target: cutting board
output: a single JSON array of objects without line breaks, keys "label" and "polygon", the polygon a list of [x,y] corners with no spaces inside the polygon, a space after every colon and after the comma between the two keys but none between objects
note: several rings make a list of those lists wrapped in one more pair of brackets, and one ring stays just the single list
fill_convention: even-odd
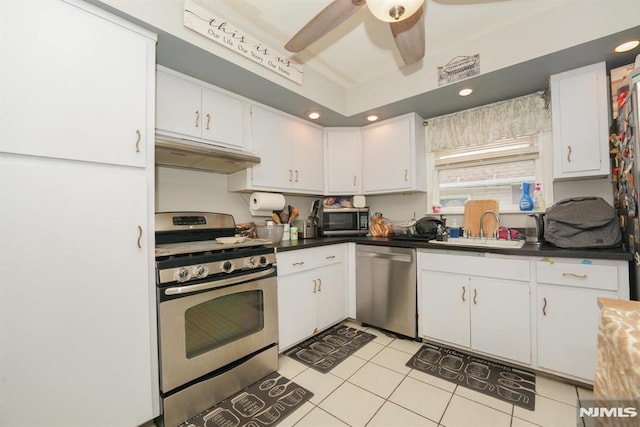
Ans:
[{"label": "cutting board", "polygon": [[[464,230],[471,230],[472,237],[479,237],[480,225],[480,219],[483,212],[487,210],[492,210],[498,214],[499,214],[499,204],[497,200],[489,199],[484,200],[470,200],[465,203],[464,208]],[[494,230],[499,226],[493,215],[487,214],[484,219],[484,236],[491,237]]]}]

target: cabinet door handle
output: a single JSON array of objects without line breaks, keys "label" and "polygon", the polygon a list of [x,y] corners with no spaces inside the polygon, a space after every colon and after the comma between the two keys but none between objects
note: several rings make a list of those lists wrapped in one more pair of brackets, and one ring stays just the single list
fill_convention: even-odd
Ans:
[{"label": "cabinet door handle", "polygon": [[313,293],[317,293],[317,282],[314,278],[313,281],[314,286],[313,290]]},{"label": "cabinet door handle", "polygon": [[200,113],[199,110],[196,110],[195,113],[195,127],[198,128],[199,126],[200,117]]},{"label": "cabinet door handle", "polygon": [[589,275],[585,274],[567,273],[562,273],[562,277],[566,277],[564,278],[571,277],[581,279],[587,279]]},{"label": "cabinet door handle", "polygon": [[406,168],[404,171],[404,181],[407,182],[408,180],[408,171]]},{"label": "cabinet door handle", "polygon": [[139,153],[140,151],[141,133],[139,129],[136,129],[136,141],[135,145],[136,149],[136,153]]},{"label": "cabinet door handle", "polygon": [[353,186],[356,187],[357,185],[357,177],[355,174],[353,177]]},{"label": "cabinet door handle", "polygon": [[570,164],[571,160],[572,148],[570,144],[567,148],[567,160]]},{"label": "cabinet door handle", "polygon": [[543,309],[542,307],[543,316],[546,316],[547,314],[546,310],[547,306],[547,301],[546,297],[543,297]]},{"label": "cabinet door handle", "polygon": [[464,302],[467,300],[465,299],[466,293],[466,288],[464,285],[462,288],[462,301]]},{"label": "cabinet door handle", "polygon": [[207,121],[206,126],[206,130],[210,130],[211,117],[210,113],[207,113],[206,115]]},{"label": "cabinet door handle", "polygon": [[303,265],[304,263],[304,261],[300,261],[302,262],[293,262],[292,265],[294,266],[299,265]]},{"label": "cabinet door handle", "polygon": [[474,293],[473,302],[475,306],[477,303],[477,289],[474,289]]},{"label": "cabinet door handle", "polygon": [[298,170],[295,170],[295,181],[293,182],[298,182],[299,172]]},{"label": "cabinet door handle", "polygon": [[316,279],[318,280],[318,292],[321,292],[321,288],[322,282],[320,278]]},{"label": "cabinet door handle", "polygon": [[141,226],[140,225],[136,228],[138,228],[138,231],[137,246],[140,250],[142,247],[141,243],[143,234],[143,230]]},{"label": "cabinet door handle", "polygon": [[292,182],[292,173],[293,173],[292,169],[290,169],[288,170],[289,174],[289,178],[288,181],[291,182]]}]

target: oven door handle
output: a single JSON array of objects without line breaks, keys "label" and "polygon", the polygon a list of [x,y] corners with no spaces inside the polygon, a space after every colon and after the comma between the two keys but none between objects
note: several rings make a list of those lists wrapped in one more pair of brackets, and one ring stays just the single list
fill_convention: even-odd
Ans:
[{"label": "oven door handle", "polygon": [[245,275],[203,283],[192,285],[173,287],[167,288],[165,291],[165,295],[179,295],[191,293],[220,287],[257,279],[270,275],[275,272],[275,268],[269,268],[269,269],[254,273],[250,273]]}]

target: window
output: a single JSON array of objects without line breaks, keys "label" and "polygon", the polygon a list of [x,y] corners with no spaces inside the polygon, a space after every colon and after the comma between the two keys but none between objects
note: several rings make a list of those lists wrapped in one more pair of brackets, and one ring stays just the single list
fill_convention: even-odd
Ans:
[{"label": "window", "polygon": [[443,213],[462,213],[465,201],[472,199],[495,199],[499,201],[501,212],[519,211],[518,205],[522,192],[522,183],[527,182],[531,183],[531,193],[535,188],[535,183],[540,182],[545,189],[541,152],[538,134],[499,140],[485,145],[450,149],[441,149],[433,152],[433,176],[430,187],[432,204],[440,204],[443,208]]}]

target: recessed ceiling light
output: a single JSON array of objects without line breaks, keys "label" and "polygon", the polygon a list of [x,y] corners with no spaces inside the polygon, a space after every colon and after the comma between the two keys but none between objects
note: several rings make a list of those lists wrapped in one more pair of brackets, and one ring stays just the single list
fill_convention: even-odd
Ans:
[{"label": "recessed ceiling light", "polygon": [[318,112],[309,112],[307,115],[308,118],[312,120],[315,120],[319,118],[320,117],[320,113]]},{"label": "recessed ceiling light", "polygon": [[459,96],[466,96],[470,95],[473,91],[473,89],[469,88],[463,88],[458,92]]},{"label": "recessed ceiling light", "polygon": [[623,43],[617,46],[614,50],[615,52],[620,53],[629,51],[637,47],[640,43],[640,41],[636,40],[632,40]]},{"label": "recessed ceiling light", "polygon": [[368,116],[367,115],[367,120],[371,122],[377,121],[379,117],[377,116],[379,115],[372,114]]}]

